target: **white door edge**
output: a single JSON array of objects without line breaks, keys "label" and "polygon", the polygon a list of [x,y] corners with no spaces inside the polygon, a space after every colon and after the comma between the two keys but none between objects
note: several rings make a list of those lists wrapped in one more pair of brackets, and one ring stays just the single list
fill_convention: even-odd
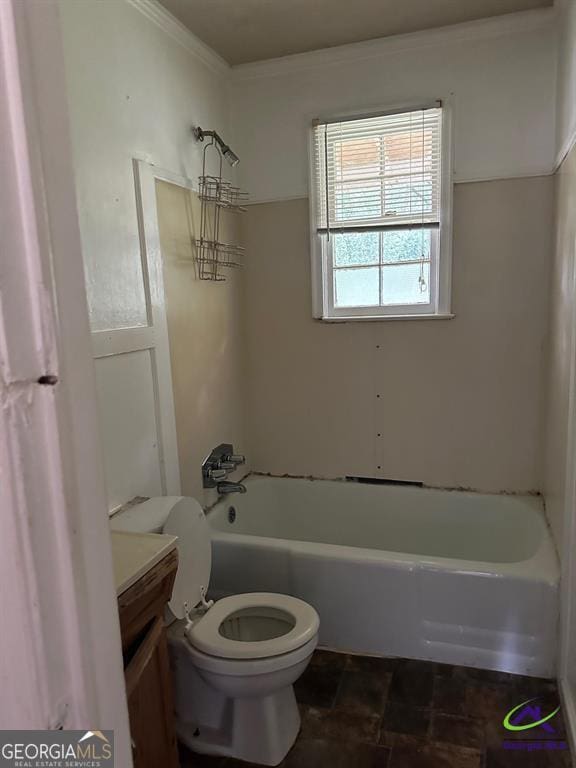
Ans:
[{"label": "white door edge", "polygon": [[0,729],[115,729],[116,765],[131,767],[132,762],[118,618],[97,419],[95,385],[76,206],[63,58],[57,2],[6,0],[0,5],[0,164],[3,169],[0,202],[3,253],[0,292],[0,506],[2,510],[2,535],[0,539],[0,613],[5,619],[0,637]]}]

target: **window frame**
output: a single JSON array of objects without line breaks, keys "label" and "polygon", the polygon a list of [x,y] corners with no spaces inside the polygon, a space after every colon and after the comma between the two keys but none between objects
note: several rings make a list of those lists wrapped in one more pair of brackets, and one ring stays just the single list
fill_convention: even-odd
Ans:
[{"label": "window frame", "polygon": [[[452,217],[453,182],[452,177],[452,107],[450,99],[444,98],[433,102],[427,101],[409,102],[379,110],[367,110],[361,113],[355,111],[319,119],[319,122],[329,121],[362,119],[442,106],[441,138],[440,225],[439,229],[431,229],[432,237],[430,281],[430,302],[425,304],[348,307],[334,307],[334,271],[331,245],[327,237],[317,232],[317,213],[321,204],[317,194],[314,169],[314,125],[309,129],[309,191],[313,318],[328,322],[366,320],[425,319],[451,318]],[[401,228],[390,227],[391,232]]]}]

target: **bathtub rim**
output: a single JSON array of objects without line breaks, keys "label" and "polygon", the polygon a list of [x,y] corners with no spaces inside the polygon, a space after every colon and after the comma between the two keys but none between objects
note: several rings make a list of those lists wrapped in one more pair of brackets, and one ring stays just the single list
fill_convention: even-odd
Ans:
[{"label": "bathtub rim", "polygon": [[[459,559],[441,556],[416,554],[379,549],[258,535],[223,531],[211,525],[211,517],[230,506],[238,495],[234,493],[222,497],[206,511],[212,541],[228,542],[265,549],[289,550],[300,554],[322,556],[331,559],[341,558],[351,562],[368,562],[385,561],[399,568],[414,570],[423,569],[499,577],[513,575],[524,580],[558,586],[560,578],[560,565],[541,498],[523,494],[480,494],[498,497],[504,495],[516,496],[530,505],[534,513],[541,518],[541,537],[535,553],[529,559],[509,562],[502,562]],[[245,479],[250,485],[265,480],[296,480],[312,482],[340,483],[338,480],[307,478],[277,477],[267,475],[249,474]],[[476,492],[465,490],[449,490],[426,487],[422,490],[453,493],[472,494]]]},{"label": "bathtub rim", "polygon": [[259,536],[250,534],[237,534],[227,533],[211,528],[211,541],[223,543],[227,542],[262,549],[290,550],[301,554],[332,559],[344,559],[351,562],[386,562],[403,569],[416,570],[424,568],[430,570],[458,572],[483,576],[504,577],[512,575],[527,580],[554,586],[558,585],[560,576],[555,553],[551,546],[543,542],[533,557],[528,560],[509,563],[496,563],[477,561],[468,561],[432,556],[421,556],[375,549]]}]

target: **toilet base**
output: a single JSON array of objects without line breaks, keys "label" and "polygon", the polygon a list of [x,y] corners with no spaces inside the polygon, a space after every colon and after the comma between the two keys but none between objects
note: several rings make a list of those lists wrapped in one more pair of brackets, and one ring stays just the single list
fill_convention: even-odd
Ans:
[{"label": "toilet base", "polygon": [[265,697],[227,699],[225,714],[218,729],[177,721],[177,731],[179,739],[193,751],[206,754],[216,754],[266,766],[276,766],[282,761],[296,740],[300,727],[300,716],[292,684]]}]

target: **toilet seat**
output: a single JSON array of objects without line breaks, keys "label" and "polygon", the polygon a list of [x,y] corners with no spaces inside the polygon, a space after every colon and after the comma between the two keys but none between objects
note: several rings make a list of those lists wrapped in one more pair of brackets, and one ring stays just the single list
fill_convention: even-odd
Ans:
[{"label": "toilet seat", "polygon": [[287,670],[310,658],[317,646],[318,640],[318,635],[314,635],[309,641],[299,648],[288,653],[266,658],[248,659],[230,659],[216,656],[205,653],[196,648],[186,637],[184,632],[176,633],[176,640],[173,632],[171,643],[184,645],[185,653],[192,661],[194,668],[200,671],[207,672],[220,677],[239,678],[265,676]]},{"label": "toilet seat", "polygon": [[[303,601],[290,596],[272,593],[248,593],[223,598],[215,603],[202,618],[187,629],[186,634],[189,643],[204,654],[225,659],[261,659],[279,656],[301,648],[318,634],[319,618],[314,608]],[[224,623],[228,621],[233,628],[236,619],[249,625],[251,621],[271,620],[282,634],[260,640],[256,639],[243,640],[231,638],[222,634]],[[279,628],[284,624],[285,631]]]}]

